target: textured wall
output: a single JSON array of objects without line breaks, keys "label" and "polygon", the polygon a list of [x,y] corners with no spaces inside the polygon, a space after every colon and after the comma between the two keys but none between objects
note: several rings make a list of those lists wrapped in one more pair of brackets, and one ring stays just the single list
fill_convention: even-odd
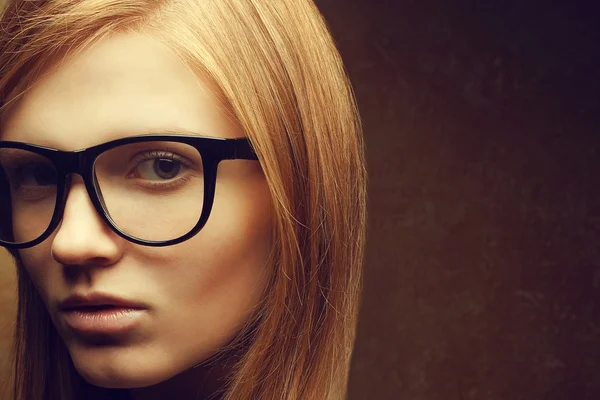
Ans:
[{"label": "textured wall", "polygon": [[485,2],[449,1],[355,1],[323,0],[318,2],[333,28],[354,83],[364,119],[370,169],[370,222],[364,298],[350,383],[350,399],[490,399],[600,399],[600,193],[598,189],[600,88],[597,13],[566,2],[501,1]]},{"label": "textured wall", "polygon": [[[364,121],[370,174],[370,225],[364,296],[350,385],[350,400],[375,399],[529,400],[600,399],[600,254],[600,194],[598,190],[600,82],[597,47],[600,38],[592,10],[558,3],[535,7],[533,1],[517,2],[318,0],[339,44],[354,83]],[[7,347],[6,328],[12,314],[12,272],[0,268],[0,362]]]}]

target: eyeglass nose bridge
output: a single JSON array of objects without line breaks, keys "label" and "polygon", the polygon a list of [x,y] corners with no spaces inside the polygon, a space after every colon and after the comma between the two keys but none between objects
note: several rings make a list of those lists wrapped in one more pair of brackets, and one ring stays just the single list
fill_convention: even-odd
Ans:
[{"label": "eyeglass nose bridge", "polygon": [[77,174],[83,177],[86,175],[86,172],[89,166],[89,158],[87,152],[84,150],[79,150],[75,151],[61,151],[57,153],[54,160],[60,172],[61,172],[66,176],[70,174]]},{"label": "eyeglass nose bridge", "polygon": [[90,174],[93,162],[93,155],[86,149],[72,151],[59,151],[53,155],[56,168],[62,182],[59,186],[57,201],[57,207],[54,217],[60,220],[63,218],[64,210],[69,192],[71,188],[71,177],[75,174],[79,175],[83,180],[85,187],[97,213],[110,225],[110,222],[105,214],[103,200],[101,196],[95,190],[94,185],[90,180]]}]

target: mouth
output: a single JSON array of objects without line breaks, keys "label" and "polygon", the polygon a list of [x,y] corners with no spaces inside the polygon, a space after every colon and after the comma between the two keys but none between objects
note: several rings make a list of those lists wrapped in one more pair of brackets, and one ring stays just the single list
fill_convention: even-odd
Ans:
[{"label": "mouth", "polygon": [[88,312],[93,312],[118,309],[121,309],[122,307],[114,305],[106,304],[108,305],[97,305],[74,307],[70,309],[66,309],[63,311],[69,311],[69,310],[73,311]]},{"label": "mouth", "polygon": [[70,329],[80,335],[86,336],[93,335],[123,335],[132,331],[141,324],[143,317],[147,314],[147,310],[142,309],[126,308],[108,305],[110,306],[91,306],[79,307],[63,311],[60,314],[63,320]]},{"label": "mouth", "polygon": [[62,311],[82,310],[91,311],[114,308],[129,309],[146,309],[148,307],[140,302],[133,300],[126,299],[113,295],[95,292],[85,295],[79,295],[79,294],[70,296],[59,304],[59,309]]},{"label": "mouth", "polygon": [[142,323],[142,319],[147,315],[148,307],[136,301],[128,300],[109,295],[97,293],[85,296],[77,295],[69,297],[59,305],[60,314],[67,327],[76,333],[83,336],[96,335],[122,335],[132,331]]}]

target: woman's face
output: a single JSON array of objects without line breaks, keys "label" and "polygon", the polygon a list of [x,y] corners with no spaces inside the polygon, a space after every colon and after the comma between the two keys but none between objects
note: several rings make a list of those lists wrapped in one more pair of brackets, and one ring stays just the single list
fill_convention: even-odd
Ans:
[{"label": "woman's face", "polygon": [[[47,240],[32,248],[20,251],[23,266],[37,289],[80,374],[92,384],[107,387],[144,387],[163,381],[197,364],[231,341],[261,299],[269,273],[268,257],[271,249],[271,200],[263,173],[257,161],[230,160],[219,163],[214,204],[208,222],[196,236],[181,244],[165,247],[147,247],[134,244],[116,235],[96,213],[80,177],[74,175],[61,224]],[[188,69],[161,43],[147,36],[129,33],[110,36],[63,64],[9,108],[3,118],[2,139],[25,142],[65,150],[77,150],[118,138],[175,129],[226,138],[241,137],[245,134],[220,106],[213,91]],[[66,323],[58,305],[72,294],[86,295],[98,292],[144,304],[145,309],[130,330],[98,340],[98,336],[78,331]]]}]

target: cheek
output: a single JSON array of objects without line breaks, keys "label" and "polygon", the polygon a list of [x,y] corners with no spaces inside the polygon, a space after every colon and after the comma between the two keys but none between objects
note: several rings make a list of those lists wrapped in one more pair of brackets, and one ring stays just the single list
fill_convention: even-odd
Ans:
[{"label": "cheek", "polygon": [[[222,186],[215,196],[215,202],[208,222],[200,233],[186,244],[185,263],[191,266],[184,274],[189,274],[202,281],[196,286],[198,295],[207,296],[220,290],[251,290],[265,271],[265,267],[271,248],[271,203],[265,188],[260,187],[242,188],[230,188]],[[245,284],[246,288],[241,287]]]},{"label": "cheek", "polygon": [[168,326],[169,332],[178,331],[175,335],[192,335],[204,343],[211,342],[213,346],[220,346],[244,323],[260,301],[272,267],[268,262],[271,250],[272,208],[270,197],[264,180],[249,180],[246,185],[229,186],[223,183],[217,191],[209,220],[201,232],[191,239],[168,250],[173,257],[157,263],[165,265],[161,282],[168,295],[169,309],[179,311],[164,317],[169,319]]},{"label": "cheek", "polygon": [[61,282],[58,282],[60,271],[52,262],[50,255],[50,244],[48,240],[30,249],[19,250],[19,257],[21,261],[21,268],[27,275],[37,289],[42,299],[46,302],[49,288],[54,285],[59,286]]}]

